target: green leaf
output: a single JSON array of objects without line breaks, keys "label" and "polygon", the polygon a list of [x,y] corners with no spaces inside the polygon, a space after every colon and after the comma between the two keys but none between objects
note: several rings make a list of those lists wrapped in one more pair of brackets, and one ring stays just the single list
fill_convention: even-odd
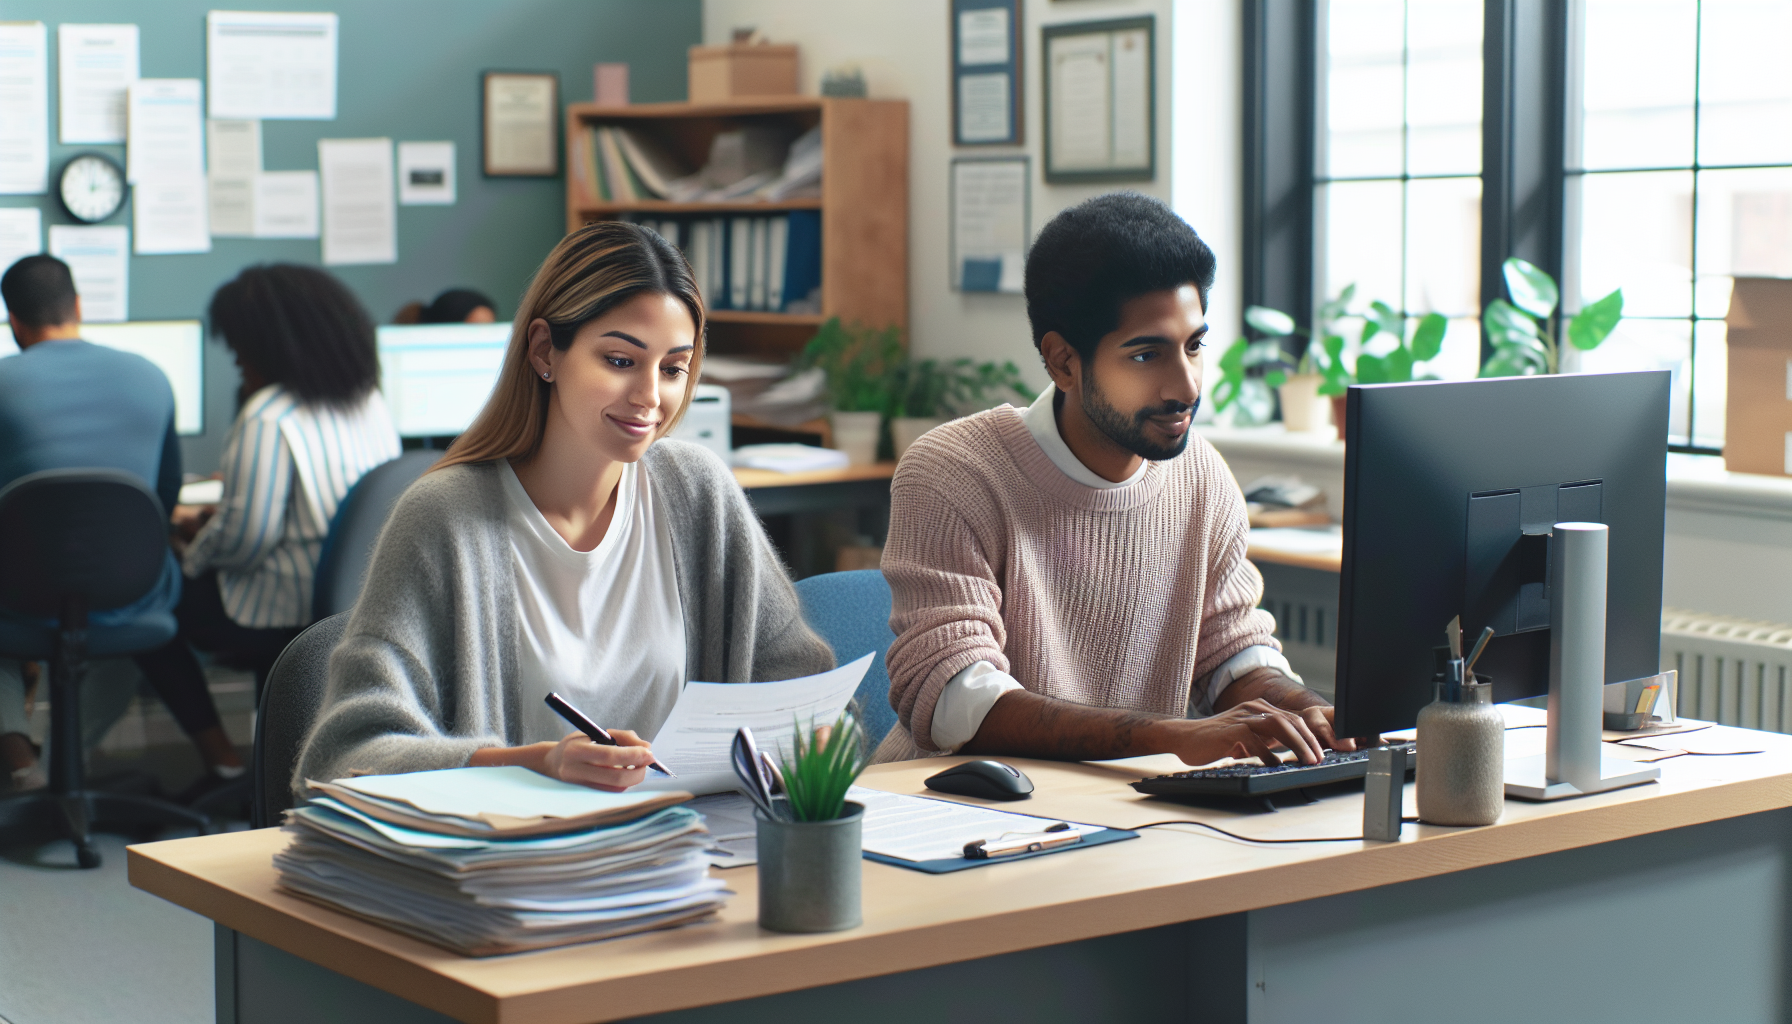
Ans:
[{"label": "green leaf", "polygon": [[1239,339],[1229,346],[1219,360],[1218,364],[1225,373],[1230,375],[1235,373],[1242,376],[1243,361],[1245,353],[1250,343],[1244,339]]},{"label": "green leaf", "polygon": [[1332,334],[1323,337],[1322,346],[1330,364],[1341,367],[1342,354],[1345,340],[1341,335]]},{"label": "green leaf", "polygon": [[1389,372],[1384,358],[1366,354],[1360,354],[1357,358],[1356,376],[1359,383],[1364,384],[1377,384],[1390,382]]},{"label": "green leaf", "polygon": [[1483,315],[1483,327],[1494,346],[1534,343],[1540,351],[1542,347],[1536,322],[1505,301],[1497,299],[1489,303]]},{"label": "green leaf", "polygon": [[1283,337],[1295,334],[1298,328],[1293,318],[1286,313],[1272,308],[1257,306],[1249,306],[1243,315],[1246,323],[1267,335],[1274,337]]},{"label": "green leaf", "polygon": [[1513,257],[1504,262],[1502,269],[1513,304],[1531,315],[1540,319],[1550,317],[1559,301],[1559,295],[1555,282],[1547,273],[1529,262]]},{"label": "green leaf", "polygon": [[1245,367],[1271,366],[1285,363],[1285,352],[1277,340],[1264,340],[1250,343],[1245,351],[1242,362]]},{"label": "green leaf", "polygon": [[1383,364],[1386,375],[1385,381],[1391,383],[1410,382],[1412,378],[1413,357],[1410,351],[1404,348],[1400,348],[1393,351],[1383,358]]},{"label": "green leaf", "polygon": [[1274,394],[1261,378],[1247,378],[1241,386],[1238,397],[1239,411],[1235,416],[1234,422],[1240,425],[1249,426],[1260,425],[1270,422],[1274,412]]},{"label": "green leaf", "polygon": [[1376,301],[1371,304],[1370,318],[1376,322],[1380,331],[1391,335],[1397,339],[1404,339],[1405,317],[1385,302]]},{"label": "green leaf", "polygon": [[1448,324],[1447,319],[1441,314],[1433,312],[1421,319],[1410,343],[1411,358],[1415,361],[1427,361],[1436,357],[1440,351]]},{"label": "green leaf", "polygon": [[1365,316],[1363,326],[1358,341],[1360,345],[1366,345],[1381,329],[1380,323],[1375,319]]},{"label": "green leaf", "polygon": [[1511,349],[1502,349],[1495,352],[1482,367],[1479,376],[1484,377],[1506,377],[1532,375],[1539,372],[1540,367],[1536,364],[1524,359]]},{"label": "green leaf", "polygon": [[1353,283],[1348,285],[1334,298],[1322,304],[1318,311],[1319,320],[1323,323],[1327,323],[1344,315],[1355,294],[1356,287]]},{"label": "green leaf", "polygon": [[1567,333],[1569,342],[1576,348],[1585,351],[1597,348],[1610,334],[1622,317],[1623,301],[1622,290],[1618,289],[1582,309],[1570,322]]},{"label": "green leaf", "polygon": [[1265,374],[1262,379],[1265,385],[1272,389],[1281,387],[1287,380],[1287,374],[1279,369],[1275,369]]}]

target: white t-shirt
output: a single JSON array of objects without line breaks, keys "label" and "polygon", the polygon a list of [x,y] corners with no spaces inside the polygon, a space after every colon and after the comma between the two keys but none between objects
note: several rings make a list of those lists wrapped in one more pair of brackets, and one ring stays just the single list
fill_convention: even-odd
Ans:
[{"label": "white t-shirt", "polygon": [[590,552],[575,551],[549,524],[529,496],[507,461],[501,472],[509,502],[509,524],[517,584],[520,709],[524,743],[560,739],[574,728],[543,703],[547,693],[556,692],[602,727],[629,729],[651,740],[667,718],[685,683],[686,639],[668,522],[659,509],[639,463],[625,465],[619,484],[613,519],[603,540]]},{"label": "white t-shirt", "polygon": [[[986,661],[978,661],[960,671],[948,682],[935,706],[930,735],[939,751],[950,752],[970,741],[997,700],[1009,691],[1023,688],[1017,679]],[[1147,470],[1145,462],[1127,479],[1119,482],[1105,480],[1083,465],[1060,435],[1055,416],[1055,386],[1049,384],[1023,414],[1023,422],[1054,466],[1074,481],[1093,488],[1108,489],[1126,486],[1138,481]],[[1215,670],[1205,692],[1195,696],[1188,711],[1191,717],[1211,714],[1214,701],[1233,680],[1259,667],[1271,667],[1296,683],[1302,682],[1279,650],[1263,645],[1254,645],[1238,653]]]}]

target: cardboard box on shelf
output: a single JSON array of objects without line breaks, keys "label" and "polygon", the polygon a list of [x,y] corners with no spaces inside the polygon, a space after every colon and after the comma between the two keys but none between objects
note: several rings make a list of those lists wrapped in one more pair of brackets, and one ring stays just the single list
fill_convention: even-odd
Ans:
[{"label": "cardboard box on shelf", "polygon": [[1776,475],[1792,475],[1792,279],[1736,277],[1726,321],[1728,357],[1724,458],[1730,471]]},{"label": "cardboard box on shelf", "polygon": [[704,103],[756,97],[795,96],[798,92],[797,49],[796,45],[758,43],[691,47],[689,51],[688,78],[688,97],[690,103]]}]

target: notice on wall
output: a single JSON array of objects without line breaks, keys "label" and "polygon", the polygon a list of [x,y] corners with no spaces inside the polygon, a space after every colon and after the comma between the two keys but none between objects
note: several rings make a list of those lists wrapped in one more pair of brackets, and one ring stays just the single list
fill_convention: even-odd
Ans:
[{"label": "notice on wall", "polygon": [[201,83],[196,79],[140,79],[130,84],[127,100],[128,141],[127,148],[127,179],[133,184],[148,180],[200,178],[205,172],[201,110]]},{"label": "notice on wall", "polygon": [[254,237],[253,193],[255,182],[254,177],[232,178],[207,177],[208,224],[211,237]]},{"label": "notice on wall", "polygon": [[52,225],[49,230],[49,252],[63,261],[69,266],[82,307],[83,320],[89,322],[120,322],[128,320],[129,229],[122,227]]},{"label": "notice on wall", "polygon": [[1030,163],[1027,157],[955,160],[951,168],[952,255],[953,285],[964,291],[1023,292],[1025,254],[1027,246]]},{"label": "notice on wall", "polygon": [[1010,76],[1006,71],[958,76],[960,137],[965,143],[1009,140],[1013,133],[1011,118],[1013,103],[1010,93]]},{"label": "notice on wall", "polygon": [[333,13],[294,13],[211,11],[207,15],[207,80],[211,92],[209,114],[213,118],[264,119],[334,119],[336,115],[338,16]]},{"label": "notice on wall", "polygon": [[265,172],[255,177],[251,199],[254,238],[316,239],[320,234],[319,197],[319,174],[312,171],[287,171],[283,172]]},{"label": "notice on wall", "polygon": [[143,255],[198,253],[209,252],[211,248],[208,226],[208,202],[205,176],[198,174],[182,176],[162,176],[138,182],[133,188],[133,224],[135,235],[135,253]]},{"label": "notice on wall", "polygon": [[206,124],[206,144],[209,175],[214,178],[249,179],[262,171],[261,122],[253,119],[207,119]]},{"label": "notice on wall", "polygon": [[399,142],[398,147],[398,196],[401,205],[451,205],[455,203],[455,143],[450,142]]},{"label": "notice on wall", "polygon": [[[37,207],[0,207],[0,274],[21,258],[42,252],[42,213]],[[0,319],[6,319],[4,301],[0,298]]]},{"label": "notice on wall", "polygon": [[364,139],[320,140],[318,144],[322,202],[322,254],[325,265],[394,263],[397,258],[393,152],[391,139]]},{"label": "notice on wall", "polygon": [[0,23],[0,194],[43,194],[48,188],[48,103],[46,30],[41,22]]},{"label": "notice on wall", "polygon": [[126,103],[128,86],[139,77],[139,26],[132,24],[81,24],[65,23],[58,25],[59,135],[62,144],[117,143],[126,141]]}]

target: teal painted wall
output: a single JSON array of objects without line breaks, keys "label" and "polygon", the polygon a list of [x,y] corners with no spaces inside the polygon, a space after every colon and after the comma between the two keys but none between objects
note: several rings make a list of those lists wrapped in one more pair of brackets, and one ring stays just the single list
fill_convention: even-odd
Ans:
[{"label": "teal painted wall", "polygon": [[[77,151],[100,150],[123,162],[123,146],[62,146],[56,140],[56,27],[60,22],[139,24],[141,74],[153,78],[204,78],[204,20],[207,9],[335,11],[340,16],[337,119],[330,121],[267,121],[262,125],[265,170],[315,170],[318,139],[372,137],[456,142],[457,205],[398,207],[398,263],[330,268],[356,291],[377,322],[388,322],[402,304],[459,284],[489,293],[509,318],[532,271],[564,232],[564,178],[484,178],[480,172],[480,73],[485,70],[557,71],[562,102],[591,100],[593,63],[619,61],[631,64],[631,95],[636,102],[683,100],[686,92],[686,49],[701,41],[701,0],[336,0],[332,3],[175,0],[0,0],[0,20],[42,20],[48,28],[52,189],[62,164]],[[133,320],[201,317],[214,289],[249,264],[278,261],[321,263],[317,240],[214,239],[210,254],[131,257],[129,314]],[[238,377],[228,350],[213,339],[206,347],[206,433],[184,441],[184,461],[189,472],[214,470],[234,411]],[[48,226],[73,222],[52,196],[0,196],[0,206],[39,205]],[[107,224],[131,224],[129,203]]]}]

